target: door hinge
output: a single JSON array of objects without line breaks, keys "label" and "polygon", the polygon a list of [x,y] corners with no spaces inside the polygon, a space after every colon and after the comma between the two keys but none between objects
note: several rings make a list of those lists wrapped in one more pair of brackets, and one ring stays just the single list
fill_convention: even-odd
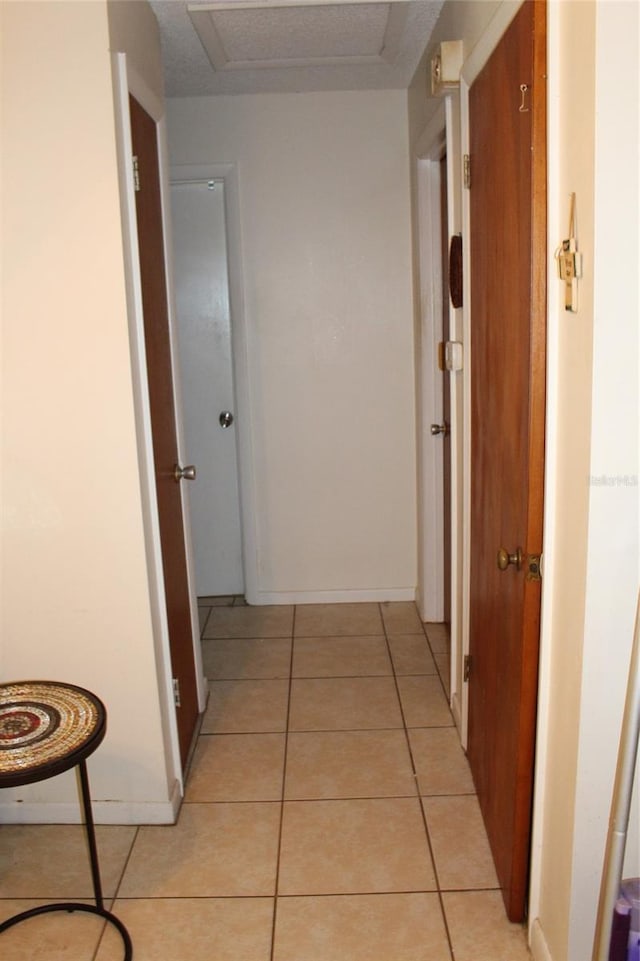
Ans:
[{"label": "door hinge", "polygon": [[542,563],[540,554],[528,554],[526,562],[526,580],[531,581],[541,581],[542,577]]},{"label": "door hinge", "polygon": [[180,688],[179,683],[179,679],[173,677],[172,681],[173,687],[174,702],[176,707],[180,707],[181,705]]},{"label": "door hinge", "polygon": [[140,179],[139,162],[138,157],[134,155],[132,158],[133,175],[134,187],[134,191],[136,192],[140,191]]},{"label": "door hinge", "polygon": [[464,154],[463,159],[463,174],[464,188],[469,189],[471,185],[471,159],[469,154]]},{"label": "door hinge", "polygon": [[463,664],[463,678],[464,682],[468,682],[470,677],[472,662],[471,656],[465,654]]}]

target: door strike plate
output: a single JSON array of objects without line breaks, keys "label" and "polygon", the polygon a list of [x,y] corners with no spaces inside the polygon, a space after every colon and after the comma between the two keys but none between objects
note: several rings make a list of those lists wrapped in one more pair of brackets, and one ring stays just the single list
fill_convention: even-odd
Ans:
[{"label": "door strike plate", "polygon": [[463,663],[463,681],[468,683],[470,676],[471,672],[472,660],[470,655],[465,655]]},{"label": "door strike plate", "polygon": [[526,579],[529,581],[541,581],[541,554],[527,554],[526,569]]}]

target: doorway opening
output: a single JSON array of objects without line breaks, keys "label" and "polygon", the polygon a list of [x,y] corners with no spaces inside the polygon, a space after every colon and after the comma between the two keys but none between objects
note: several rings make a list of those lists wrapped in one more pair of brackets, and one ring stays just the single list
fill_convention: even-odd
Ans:
[{"label": "doorway opening", "polygon": [[[462,311],[454,307],[449,296],[447,269],[450,238],[460,230],[461,207],[459,177],[459,108],[457,96],[447,96],[441,104],[419,139],[415,149],[419,221],[418,226],[421,311],[416,336],[418,485],[419,533],[418,607],[422,621],[446,623],[450,641],[450,705],[464,746],[466,738],[466,721],[462,661],[462,547],[463,376],[459,357],[462,349]],[[452,353],[451,344],[459,349]]]}]

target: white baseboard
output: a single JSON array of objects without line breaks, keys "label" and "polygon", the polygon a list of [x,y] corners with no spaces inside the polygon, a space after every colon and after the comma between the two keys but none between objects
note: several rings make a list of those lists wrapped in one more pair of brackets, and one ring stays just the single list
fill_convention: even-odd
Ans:
[{"label": "white baseboard", "polygon": [[543,931],[538,918],[535,918],[530,927],[530,948],[534,961],[554,961],[548,947]]},{"label": "white baseboard", "polygon": [[370,602],[399,601],[414,601],[416,594],[415,587],[407,588],[374,589],[360,590],[308,591],[273,592],[256,592],[255,598],[247,598],[249,603],[259,605],[312,604]]},{"label": "white baseboard", "polygon": [[[172,824],[176,821],[181,802],[180,784],[175,780],[170,798],[163,802],[92,801],[92,813],[96,824],[136,825],[141,824]],[[74,803],[18,802],[0,803],[0,824],[72,824],[81,822],[81,810],[79,801]]]}]

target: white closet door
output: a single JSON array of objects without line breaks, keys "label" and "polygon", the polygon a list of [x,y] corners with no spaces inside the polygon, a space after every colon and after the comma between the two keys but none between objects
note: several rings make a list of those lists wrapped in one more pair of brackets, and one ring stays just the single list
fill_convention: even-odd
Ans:
[{"label": "white closet door", "polygon": [[198,596],[244,593],[242,558],[235,411],[223,184],[203,182],[172,184],[172,219],[177,316],[187,461],[196,465],[198,475],[189,490],[191,522]]}]

